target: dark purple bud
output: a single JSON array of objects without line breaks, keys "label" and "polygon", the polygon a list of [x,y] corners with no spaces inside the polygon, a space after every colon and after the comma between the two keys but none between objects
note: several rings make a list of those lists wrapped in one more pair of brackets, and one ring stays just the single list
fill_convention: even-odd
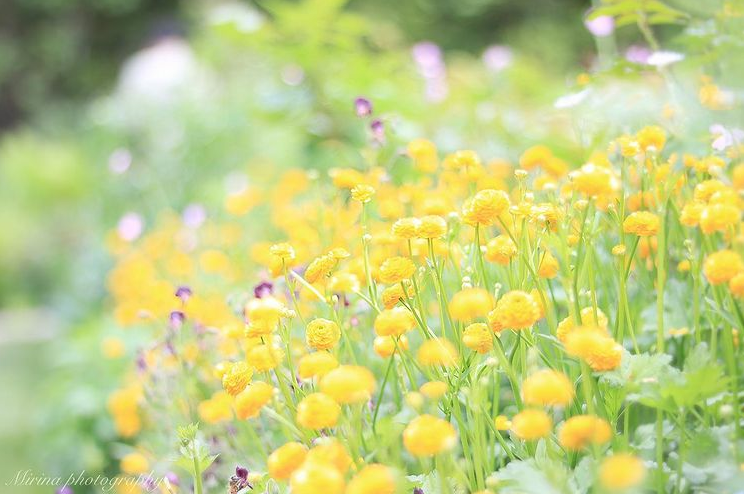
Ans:
[{"label": "dark purple bud", "polygon": [[424,493],[423,489],[417,487],[413,489],[413,494],[424,494]]},{"label": "dark purple bud", "polygon": [[362,97],[357,97],[354,102],[356,114],[359,117],[365,117],[371,115],[373,110],[371,102],[367,99]]},{"label": "dark purple bud", "polygon": [[142,487],[148,492],[154,491],[157,487],[157,484],[154,478],[150,475],[149,475],[142,480]]},{"label": "dark purple bud", "polygon": [[175,296],[181,300],[183,304],[184,303],[190,298],[192,294],[192,290],[187,286],[179,286],[175,292]]},{"label": "dark purple bud", "polygon": [[142,352],[139,352],[138,357],[137,355],[136,363],[137,367],[140,372],[145,372],[147,369],[147,363]]},{"label": "dark purple bud", "polygon": [[235,474],[238,478],[245,479],[247,480],[249,472],[247,468],[239,466],[237,466],[236,465]]},{"label": "dark purple bud", "polygon": [[170,326],[174,329],[179,329],[183,324],[186,318],[185,314],[181,311],[173,311],[170,313],[169,320]]},{"label": "dark purple bud", "polygon": [[273,283],[266,281],[260,283],[254,287],[254,296],[260,299],[269,296],[273,293]]},{"label": "dark purple bud", "polygon": [[68,485],[64,485],[56,490],[54,494],[74,494],[74,490],[69,486]]},{"label": "dark purple bud", "polygon": [[375,120],[371,122],[370,127],[374,140],[378,142],[384,142],[385,138],[385,130],[383,122],[379,119],[375,119]]}]

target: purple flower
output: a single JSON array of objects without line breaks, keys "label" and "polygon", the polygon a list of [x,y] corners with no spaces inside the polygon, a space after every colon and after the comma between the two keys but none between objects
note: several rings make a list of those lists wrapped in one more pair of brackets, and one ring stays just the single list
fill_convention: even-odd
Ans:
[{"label": "purple flower", "polygon": [[74,490],[69,486],[68,485],[64,485],[55,491],[55,494],[74,494]]},{"label": "purple flower", "polygon": [[413,489],[413,494],[424,494],[424,493],[423,489],[417,487]]},{"label": "purple flower", "polygon": [[109,157],[108,166],[110,171],[115,174],[121,174],[127,171],[131,165],[132,159],[131,153],[126,149],[120,148],[113,151]]},{"label": "purple flower", "polygon": [[385,139],[385,129],[384,124],[380,119],[376,119],[371,122],[370,127],[371,133],[372,131],[372,136],[375,141],[379,143],[383,143]]},{"label": "purple flower", "polygon": [[371,115],[373,110],[371,102],[367,99],[363,97],[357,97],[354,101],[355,110],[357,117],[365,117]]},{"label": "purple flower", "polygon": [[632,45],[626,50],[625,57],[629,62],[640,64],[645,64],[651,55],[651,50],[646,47],[638,45]]},{"label": "purple flower", "polygon": [[170,325],[173,329],[179,329],[183,324],[186,318],[185,314],[181,311],[174,310],[170,313],[169,317],[169,321]]},{"label": "purple flower", "polygon": [[172,485],[176,486],[180,485],[180,481],[178,475],[174,472],[170,471],[166,473],[165,477]]},{"label": "purple flower", "polygon": [[183,221],[185,226],[189,228],[195,229],[202,225],[206,219],[206,212],[203,206],[199,204],[189,204],[184,210],[182,216]]},{"label": "purple flower", "polygon": [[178,298],[184,303],[190,298],[193,293],[189,286],[179,286],[176,290],[174,295]]},{"label": "purple flower", "polygon": [[254,294],[255,298],[263,298],[272,295],[273,291],[273,284],[268,281],[263,281],[254,287]]},{"label": "purple flower", "polygon": [[236,466],[235,475],[231,476],[229,483],[229,490],[230,494],[235,494],[241,490],[247,487],[252,489],[251,485],[248,481],[248,469],[240,466]]},{"label": "purple flower", "polygon": [[485,65],[488,69],[494,72],[499,72],[511,65],[513,57],[512,51],[509,47],[500,45],[492,45],[485,50],[482,57]]},{"label": "purple flower", "polygon": [[437,102],[444,100],[448,93],[448,88],[446,78],[446,69],[441,50],[438,45],[430,42],[422,42],[415,45],[412,50],[413,57],[419,71],[425,80],[425,94],[428,101]]},{"label": "purple flower", "polygon": [[138,213],[130,212],[122,216],[117,225],[117,232],[122,239],[128,242],[136,240],[141,234],[144,228],[144,223],[142,218]]},{"label": "purple flower", "polygon": [[606,37],[611,35],[614,32],[615,24],[613,16],[602,15],[589,19],[590,18],[585,19],[584,24],[588,31],[593,35],[597,37]]}]

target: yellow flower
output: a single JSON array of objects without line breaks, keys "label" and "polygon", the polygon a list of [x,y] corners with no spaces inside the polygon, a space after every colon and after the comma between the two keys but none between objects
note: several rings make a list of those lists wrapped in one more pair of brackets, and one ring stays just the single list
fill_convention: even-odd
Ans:
[{"label": "yellow flower", "polygon": [[326,394],[320,393],[311,393],[301,400],[297,407],[297,420],[298,424],[306,428],[316,430],[334,427],[336,424],[341,410],[339,404]]},{"label": "yellow flower", "polygon": [[358,276],[352,273],[342,272],[341,273],[337,273],[330,278],[328,285],[328,291],[336,293],[345,293],[349,294],[358,292],[360,289],[360,282]]},{"label": "yellow flower", "polygon": [[[596,310],[596,318],[595,315],[594,306],[582,308],[580,314],[581,325],[594,328],[607,336],[608,317],[598,308]],[[557,329],[557,338],[564,344],[568,335],[568,334],[576,328],[571,317],[569,316],[559,322]]]},{"label": "yellow flower", "polygon": [[395,284],[411,278],[416,270],[415,264],[409,259],[404,257],[397,256],[386,259],[379,268],[379,278],[382,283],[389,284]]},{"label": "yellow flower", "polygon": [[352,478],[347,487],[345,494],[394,494],[396,489],[396,480],[393,472],[389,467],[379,464],[369,464],[363,468]]},{"label": "yellow flower", "polygon": [[525,379],[522,384],[521,392],[524,403],[528,405],[551,406],[567,406],[573,400],[575,391],[572,383],[564,373],[548,369],[544,369],[536,372]]},{"label": "yellow flower", "polygon": [[[489,315],[489,321],[496,320],[502,329],[511,329],[515,330],[528,329],[538,320],[540,315],[539,308],[530,294],[526,292],[517,290],[512,290],[503,295],[498,301],[495,308]],[[494,323],[490,324],[494,329]]]},{"label": "yellow flower", "polygon": [[538,275],[542,278],[550,279],[555,277],[557,274],[559,269],[559,265],[557,260],[550,251],[546,251],[540,258],[540,264],[538,270]]},{"label": "yellow flower", "polygon": [[636,139],[641,150],[648,151],[652,147],[656,152],[660,152],[664,147],[666,140],[666,135],[663,129],[657,126],[647,126],[636,133]]},{"label": "yellow flower", "polygon": [[300,359],[298,373],[301,379],[309,379],[315,377],[319,377],[324,375],[331,370],[338,367],[338,362],[334,356],[330,353],[322,351],[306,354]]},{"label": "yellow flower", "polygon": [[445,395],[448,389],[448,384],[443,381],[430,381],[423,384],[419,389],[420,393],[430,399],[435,400],[440,398]]},{"label": "yellow flower", "polygon": [[334,348],[339,341],[341,336],[340,330],[338,326],[335,322],[321,318],[316,318],[307,325],[306,332],[306,341],[309,346],[316,350],[326,350]]},{"label": "yellow flower", "polygon": [[442,237],[447,233],[447,223],[443,217],[434,215],[426,216],[421,218],[417,230],[417,235],[419,238],[430,239],[434,239]]},{"label": "yellow flower", "polygon": [[620,184],[618,179],[610,169],[598,166],[592,163],[584,164],[577,172],[572,173],[572,182],[574,189],[588,197],[599,197],[610,196],[619,188]]},{"label": "yellow flower", "polygon": [[402,307],[396,307],[381,311],[375,319],[374,324],[375,333],[379,336],[399,336],[409,331],[414,327],[415,319],[410,310]]},{"label": "yellow flower", "polygon": [[320,279],[329,275],[330,273],[335,267],[338,261],[336,258],[330,255],[324,255],[314,259],[308,266],[304,274],[305,279],[310,283],[314,283]]},{"label": "yellow flower", "polygon": [[406,280],[402,283],[406,286],[406,293],[403,292],[403,287],[399,284],[391,285],[382,292],[381,296],[383,304],[386,309],[392,309],[401,299],[412,298],[415,294],[414,288],[410,282]]},{"label": "yellow flower", "polygon": [[730,279],[729,284],[729,288],[731,292],[734,296],[739,298],[744,297],[744,272],[740,272]]},{"label": "yellow flower", "polygon": [[273,395],[274,389],[271,385],[261,381],[254,381],[247,386],[243,391],[236,396],[234,405],[237,417],[242,420],[257,417],[262,407],[269,402]]},{"label": "yellow flower", "polygon": [[703,210],[700,216],[700,226],[702,233],[709,234],[719,231],[724,232],[738,224],[742,213],[738,207],[728,204],[709,204]]},{"label": "yellow flower", "polygon": [[123,473],[132,475],[144,473],[147,473],[149,468],[149,462],[143,454],[136,452],[132,452],[123,457],[120,462],[120,468]]},{"label": "yellow flower", "polygon": [[581,450],[591,444],[599,445],[608,442],[612,437],[613,432],[609,423],[605,420],[592,415],[578,415],[570,418],[564,423],[559,432],[558,438],[561,445],[568,450],[575,451]]},{"label": "yellow flower", "polygon": [[739,254],[731,250],[722,250],[709,255],[705,260],[703,266],[703,271],[709,283],[716,285],[728,282],[736,275],[744,269],[744,264]]},{"label": "yellow flower", "polygon": [[427,456],[431,456],[442,453],[454,447],[457,438],[457,434],[454,428],[449,422],[431,415],[425,414],[413,419],[406,427],[403,432],[403,439],[405,448],[413,455],[418,457]]},{"label": "yellow flower", "polygon": [[640,236],[654,236],[658,231],[660,222],[659,218],[655,214],[645,211],[639,211],[630,214],[623,222],[623,229],[625,233],[631,233]]},{"label": "yellow flower", "polygon": [[599,470],[599,477],[600,483],[604,488],[612,490],[623,490],[640,485],[644,481],[646,474],[646,469],[642,460],[632,454],[622,453],[605,458],[601,464]]},{"label": "yellow flower", "polygon": [[520,439],[529,441],[539,439],[547,436],[552,431],[552,420],[545,411],[537,409],[525,409],[514,416],[512,420],[511,429],[515,436]]},{"label": "yellow flower", "polygon": [[436,171],[437,161],[437,150],[435,144],[428,140],[424,139],[415,139],[408,144],[407,149],[407,153],[414,162],[415,167],[419,170],[426,173],[430,173]]},{"label": "yellow flower", "polygon": [[340,473],[345,474],[353,462],[346,449],[337,438],[329,437],[325,437],[317,440],[315,446],[307,453],[306,461],[311,462],[315,462],[329,464],[335,467]]},{"label": "yellow flower", "polygon": [[365,176],[360,171],[350,168],[333,168],[329,170],[328,174],[335,186],[341,189],[352,189],[353,187],[366,182]]},{"label": "yellow flower", "polygon": [[472,350],[482,354],[487,353],[492,349],[493,343],[493,336],[487,325],[483,323],[475,323],[468,326],[464,329],[462,339],[465,346]]},{"label": "yellow flower", "polygon": [[296,257],[295,250],[291,244],[287,243],[279,243],[277,244],[273,244],[270,248],[270,254],[279,258],[286,262],[293,261]]},{"label": "yellow flower", "polygon": [[466,223],[473,225],[477,224],[486,225],[490,225],[495,223],[500,215],[509,209],[510,205],[509,196],[503,190],[485,189],[477,193],[471,200],[467,201],[463,208],[463,218]]},{"label": "yellow flower", "polygon": [[511,421],[504,415],[498,415],[494,420],[494,424],[496,429],[500,431],[504,431],[510,429],[512,425]]},{"label": "yellow flower", "polygon": [[485,259],[491,262],[502,265],[508,265],[511,260],[517,253],[517,247],[508,235],[504,235],[502,234],[489,241],[486,246]]},{"label": "yellow flower", "polygon": [[240,362],[232,363],[222,377],[222,381],[223,387],[230,395],[235,396],[244,390],[250,381],[253,373],[253,371],[246,362]]},{"label": "yellow flower", "polygon": [[257,372],[265,372],[275,368],[281,363],[284,358],[284,352],[281,348],[268,344],[259,344],[252,348],[247,353],[247,362],[254,367]]},{"label": "yellow flower", "polygon": [[323,376],[320,382],[320,390],[324,393],[332,398],[339,403],[349,403],[364,402],[369,400],[376,386],[375,378],[371,371],[365,367],[348,365],[343,365],[332,370]]},{"label": "yellow flower", "polygon": [[583,359],[594,371],[607,371],[615,369],[620,365],[622,357],[622,347],[600,329],[584,326],[582,326],[570,332],[566,338],[565,345],[566,351],[569,355]]},{"label": "yellow flower", "polygon": [[418,232],[421,222],[418,218],[411,217],[401,218],[394,223],[392,227],[392,233],[396,236],[403,239],[412,239],[418,237]]},{"label": "yellow flower", "polygon": [[358,184],[351,189],[351,197],[355,200],[361,203],[365,203],[369,202],[374,195],[376,191],[372,186],[364,184]]},{"label": "yellow flower", "polygon": [[104,356],[110,359],[114,359],[122,357],[125,353],[126,349],[124,343],[120,338],[112,337],[107,337],[102,341],[101,346],[101,350]]},{"label": "yellow flower", "polygon": [[452,343],[448,340],[444,338],[435,337],[430,339],[425,340],[419,348],[417,355],[417,359],[421,365],[428,366],[440,366],[449,367],[455,365],[458,359],[458,352]]},{"label": "yellow flower", "polygon": [[284,305],[273,297],[265,297],[250,300],[245,307],[245,312],[248,323],[245,333],[248,338],[263,336],[270,334],[276,329],[284,309]]},{"label": "yellow flower", "polygon": [[343,475],[334,466],[321,462],[312,462],[306,461],[290,475],[290,489],[293,494],[343,494],[345,485]]},{"label": "yellow flower", "polygon": [[293,472],[301,466],[307,456],[308,448],[303,444],[296,442],[288,442],[271,453],[267,460],[267,468],[270,477],[276,480],[285,480],[289,478]]},{"label": "yellow flower", "polygon": [[479,317],[485,316],[493,305],[493,299],[487,290],[480,288],[465,288],[454,295],[449,304],[449,310],[451,315],[455,320],[467,322]]},{"label": "yellow flower", "polygon": [[690,270],[691,266],[690,260],[686,259],[681,261],[680,261],[677,266],[677,270],[680,272],[687,272]]},{"label": "yellow flower", "polygon": [[[390,357],[396,350],[395,336],[379,336],[374,339],[373,344],[374,351],[381,357],[384,358]],[[402,350],[407,350],[409,346],[407,337],[404,335],[398,336],[398,345]]]},{"label": "yellow flower", "polygon": [[522,168],[529,171],[541,166],[553,156],[551,151],[547,146],[541,145],[536,145],[525,150],[519,159],[519,163]]}]

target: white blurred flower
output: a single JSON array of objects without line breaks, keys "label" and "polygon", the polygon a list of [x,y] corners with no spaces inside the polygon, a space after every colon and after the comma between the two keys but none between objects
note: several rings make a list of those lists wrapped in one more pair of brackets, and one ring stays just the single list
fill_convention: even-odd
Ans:
[{"label": "white blurred flower", "polygon": [[485,50],[482,57],[485,65],[488,69],[494,72],[498,72],[505,69],[511,65],[513,58],[513,52],[508,46],[498,45],[492,45]]},{"label": "white blurred flower", "polygon": [[144,228],[144,222],[142,218],[138,213],[130,212],[122,216],[117,225],[117,232],[120,238],[128,242],[131,242],[139,238]]},{"label": "white blurred flower", "polygon": [[582,102],[588,97],[590,91],[589,89],[585,89],[579,92],[568,94],[560,97],[555,101],[554,106],[557,109],[561,109],[570,108],[576,106]]},{"label": "white blurred flower", "polygon": [[683,54],[677,52],[667,51],[654,51],[648,58],[645,63],[652,66],[659,67],[665,67],[672,64],[680,61],[685,58]]},{"label": "white blurred flower", "polygon": [[584,22],[584,25],[591,34],[597,37],[605,37],[609,36],[614,32],[615,26],[614,18],[612,16],[602,15],[591,19],[587,18]]},{"label": "white blurred flower", "polygon": [[731,146],[739,143],[744,142],[744,130],[737,128],[732,128],[728,129],[718,123],[710,126],[709,130],[711,135],[715,137],[711,144],[712,148],[717,151],[722,151]]}]

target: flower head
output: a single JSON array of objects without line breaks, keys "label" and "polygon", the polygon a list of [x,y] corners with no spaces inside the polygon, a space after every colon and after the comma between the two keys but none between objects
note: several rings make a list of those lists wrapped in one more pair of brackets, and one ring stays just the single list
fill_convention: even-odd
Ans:
[{"label": "flower head", "polygon": [[320,390],[324,393],[332,398],[339,403],[352,403],[368,401],[375,389],[376,385],[374,376],[370,370],[365,367],[349,365],[342,365],[330,371],[321,378],[320,385]]},{"label": "flower head", "polygon": [[705,260],[703,266],[703,271],[709,283],[716,285],[727,282],[740,272],[744,270],[744,264],[739,254],[731,250],[721,250],[708,256]]},{"label": "flower head", "polygon": [[573,400],[575,393],[573,384],[566,375],[558,371],[547,369],[543,369],[532,374],[523,381],[521,391],[524,403],[528,405],[543,406],[566,406]]},{"label": "flower head", "polygon": [[492,333],[487,325],[483,323],[475,323],[468,326],[464,329],[462,339],[465,346],[470,349],[479,353],[487,353],[492,349],[493,343],[493,338]]},{"label": "flower head", "polygon": [[336,425],[341,410],[339,404],[331,397],[323,393],[311,393],[301,400],[297,407],[297,423],[306,428],[316,430],[333,427]]},{"label": "flower head", "polygon": [[391,284],[399,283],[412,277],[416,270],[414,263],[408,258],[397,256],[386,259],[379,268],[379,278],[382,283]]},{"label": "flower head", "polygon": [[455,320],[462,321],[470,321],[478,317],[484,317],[493,306],[493,300],[490,294],[487,290],[480,288],[465,288],[455,294],[449,304],[449,310],[451,315]]},{"label": "flower head", "polygon": [[403,439],[405,448],[414,456],[432,456],[446,451],[454,447],[457,439],[457,434],[454,428],[449,422],[431,415],[425,414],[417,417],[412,420],[403,431]]},{"label": "flower head", "polygon": [[489,315],[489,321],[493,320],[498,322],[499,326],[504,329],[511,329],[515,330],[528,329],[539,319],[540,313],[539,308],[531,294],[523,291],[513,290],[503,295],[498,301],[495,308]]},{"label": "flower head", "polygon": [[612,437],[613,432],[609,423],[605,420],[592,415],[578,415],[570,418],[563,424],[559,432],[558,437],[561,446],[569,450],[576,451],[580,450],[591,444],[603,444],[609,441]]},{"label": "flower head", "polygon": [[285,480],[289,478],[294,471],[300,467],[305,460],[308,450],[306,446],[297,442],[289,442],[275,450],[270,454],[267,460],[267,468],[270,477],[277,480]]},{"label": "flower head", "polygon": [[306,329],[306,341],[309,346],[316,350],[326,350],[334,348],[339,341],[341,336],[340,329],[336,323],[327,319],[317,318],[310,322]]},{"label": "flower head", "polygon": [[546,436],[551,432],[553,423],[552,420],[545,411],[538,409],[534,409],[528,408],[515,415],[512,420],[511,429],[515,436],[521,439],[530,441],[539,439]]}]

